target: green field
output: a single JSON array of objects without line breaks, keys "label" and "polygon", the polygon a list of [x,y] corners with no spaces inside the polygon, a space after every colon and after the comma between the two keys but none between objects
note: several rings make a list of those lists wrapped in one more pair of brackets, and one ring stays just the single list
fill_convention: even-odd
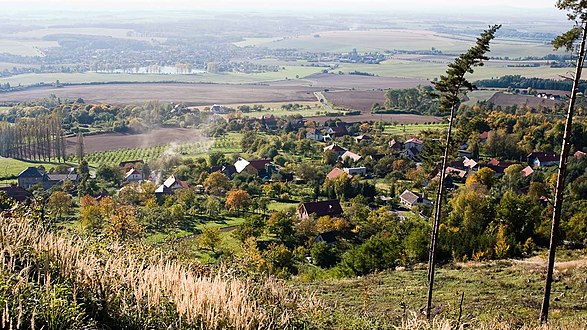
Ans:
[{"label": "green field", "polygon": [[42,165],[47,170],[63,163],[35,161],[26,161],[9,158],[0,157],[0,177],[6,177],[15,176],[28,167],[34,167]]},{"label": "green field", "polygon": [[[321,72],[324,68],[318,67],[302,66],[303,62],[291,63],[283,69],[276,72],[252,73],[221,73],[215,74],[209,73],[186,75],[154,74],[102,73],[59,73],[25,74],[8,77],[0,78],[0,83],[9,83],[13,86],[38,84],[39,83],[52,84],[58,80],[62,83],[76,84],[89,83],[124,82],[167,82],[206,83],[255,83],[277,81],[281,80],[301,78]],[[446,72],[447,63],[398,59],[391,59],[378,64],[339,63],[337,68],[331,71],[335,73],[340,71],[347,73],[356,71],[365,72],[384,77],[393,77],[427,79],[431,80],[438,77]],[[568,74],[568,68],[532,67],[508,67],[506,63],[488,61],[484,67],[475,68],[475,73],[469,76],[470,80],[486,79],[508,75],[520,75],[524,76],[557,79],[562,75]]]},{"label": "green field", "polygon": [[414,124],[410,125],[406,124],[399,124],[395,125],[389,124],[385,125],[384,134],[395,135],[400,135],[404,134],[407,135],[420,134],[420,132],[427,130],[443,130],[449,127],[447,123],[434,123],[432,124]]},{"label": "green field", "polygon": [[487,90],[477,90],[467,93],[467,98],[468,96],[469,100],[462,103],[471,106],[478,102],[483,101],[485,101],[491,98],[496,92],[497,91]]},{"label": "green field", "polygon": [[296,207],[300,204],[298,203],[290,203],[273,201],[268,205],[268,209],[271,211],[283,211],[288,210],[292,208],[298,208]]},{"label": "green field", "polygon": [[[227,104],[223,106],[237,109],[243,105],[251,106],[259,105],[264,107],[264,109],[243,114],[246,116],[253,117],[260,117],[264,115],[273,115],[277,117],[281,117],[299,115],[306,117],[311,116],[317,116],[321,112],[327,110],[319,102],[305,102],[301,101],[299,102],[281,102],[259,103],[249,103]],[[298,104],[304,107],[303,108],[292,110],[287,110],[281,107],[290,104]]]},{"label": "green field", "polygon": [[[448,54],[459,54],[464,52],[475,43],[476,36],[470,35],[451,35],[422,30],[399,29],[395,30],[387,29],[373,29],[371,30],[353,30],[321,32],[317,38],[314,34],[275,40],[274,38],[258,39],[253,40],[255,45],[272,48],[295,48],[312,51],[333,52],[348,52],[355,48],[360,52],[395,50],[420,51],[434,48]],[[555,53],[551,45],[538,42],[497,38],[491,44],[491,56],[517,58],[517,57],[540,56]]]},{"label": "green field", "polygon": [[24,85],[29,85],[41,83],[50,84],[54,83],[58,80],[62,83],[78,84],[85,83],[126,82],[183,82],[224,83],[252,83],[290,79],[300,78],[323,71],[318,67],[296,66],[285,66],[285,68],[276,72],[252,73],[248,74],[242,73],[224,73],[214,74],[210,73],[186,75],[154,74],[101,73],[54,73],[32,74],[25,74],[2,78],[0,79],[0,83],[9,83],[13,86]]},{"label": "green field", "polygon": [[0,48],[2,52],[14,55],[23,56],[43,56],[42,48],[54,47],[58,46],[57,42],[45,41],[40,40],[34,41],[20,41],[5,39],[0,39]]},{"label": "green field", "polygon": [[[334,70],[334,72],[341,71],[347,73],[357,71],[366,72],[385,77],[396,77],[426,79],[430,80],[437,78],[446,73],[447,64],[443,63],[407,60],[391,59],[378,64],[362,64],[344,63]],[[486,79],[508,75],[520,75],[530,77],[534,77],[556,79],[560,79],[560,76],[568,73],[568,68],[532,67],[507,67],[505,63],[488,61],[483,67],[477,67],[474,74],[468,75],[468,79],[473,81],[475,80]]]}]

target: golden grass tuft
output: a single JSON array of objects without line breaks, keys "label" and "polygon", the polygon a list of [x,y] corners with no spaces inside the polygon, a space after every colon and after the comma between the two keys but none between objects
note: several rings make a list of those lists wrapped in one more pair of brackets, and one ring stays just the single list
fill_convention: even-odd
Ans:
[{"label": "golden grass tuft", "polygon": [[[66,279],[71,282],[73,299],[83,295],[111,313],[113,318],[120,318],[131,324],[143,327],[151,326],[176,328],[195,327],[206,329],[283,329],[296,327],[294,315],[315,303],[291,292],[274,280],[261,281],[257,283],[221,272],[204,276],[182,264],[146,254],[130,251],[127,247],[113,243],[98,247],[87,239],[49,232],[23,218],[12,218],[0,217],[0,256],[4,261],[0,266],[0,272],[18,274],[24,286],[29,279],[47,287],[49,293],[56,277]],[[18,317],[10,316],[5,312],[2,321],[14,319],[16,324]]]}]

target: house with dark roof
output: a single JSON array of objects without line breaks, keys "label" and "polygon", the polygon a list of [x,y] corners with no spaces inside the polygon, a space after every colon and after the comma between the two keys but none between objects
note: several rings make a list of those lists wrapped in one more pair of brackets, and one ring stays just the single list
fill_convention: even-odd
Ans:
[{"label": "house with dark roof", "polygon": [[75,173],[73,172],[73,168],[69,173],[65,174],[47,174],[47,186],[50,187],[60,184],[61,184],[66,181],[70,181],[76,185],[79,181],[79,176]]},{"label": "house with dark roof", "polygon": [[328,216],[332,217],[342,215],[343,211],[341,206],[339,200],[326,200],[328,201],[307,202],[303,202],[298,208],[298,215],[300,219],[308,219],[313,213],[317,217]]},{"label": "house with dark roof", "polygon": [[124,168],[130,167],[133,168],[142,167],[140,166],[144,165],[144,161],[139,159],[139,160],[124,161],[119,163],[119,167]]},{"label": "house with dark roof", "polygon": [[309,139],[316,141],[325,141],[325,136],[321,130],[321,129],[314,127],[310,127],[306,129],[306,138]]},{"label": "house with dark roof", "polygon": [[560,157],[557,153],[541,152],[533,152],[528,155],[528,164],[534,167],[549,166],[560,165]]},{"label": "house with dark roof", "polygon": [[410,208],[414,206],[415,205],[422,203],[423,201],[422,197],[415,193],[408,190],[405,190],[400,196],[400,203]]},{"label": "house with dark roof", "polygon": [[424,142],[421,140],[417,138],[412,138],[404,142],[404,151],[406,156],[412,159],[416,159],[418,156],[422,151],[424,146]]},{"label": "house with dark roof", "polygon": [[44,186],[47,185],[44,183],[48,180],[46,172],[35,167],[28,167],[28,168],[20,172],[17,179],[18,185],[20,187],[27,189],[35,185],[40,184]]},{"label": "house with dark roof", "polygon": [[260,120],[262,125],[263,125],[268,129],[275,129],[278,127],[276,118],[274,115],[270,114],[271,115],[263,115]]},{"label": "house with dark roof", "polygon": [[237,173],[263,177],[267,176],[269,174],[268,165],[271,165],[271,160],[267,159],[251,160],[249,161],[239,157],[237,161],[234,165]]},{"label": "house with dark roof", "polygon": [[396,152],[402,151],[403,145],[401,142],[397,141],[394,139],[388,142],[388,147]]},{"label": "house with dark roof", "polygon": [[338,232],[336,231],[327,231],[329,232],[322,233],[316,236],[316,242],[324,242],[328,244],[329,245],[331,245],[337,242],[337,238]]},{"label": "house with dark roof", "polygon": [[323,152],[332,151],[336,153],[337,155],[337,157],[341,157],[344,153],[348,151],[348,150],[342,147],[341,147],[335,143],[333,144],[323,148]]},{"label": "house with dark roof", "polygon": [[329,127],[326,130],[327,134],[329,134],[332,138],[341,137],[348,135],[349,135],[349,133],[346,127],[347,126],[343,124],[339,124],[339,126]]},{"label": "house with dark roof", "polygon": [[286,129],[286,131],[292,130],[290,131],[297,131],[305,126],[305,119],[301,118],[302,119],[291,119],[287,121],[287,123],[281,128]]},{"label": "house with dark roof", "polygon": [[18,183],[18,186],[27,189],[35,185],[40,184],[46,189],[56,185],[61,184],[65,181],[70,181],[77,185],[79,179],[77,174],[71,169],[69,173],[63,174],[48,174],[44,171],[34,167],[28,167],[19,174],[17,179]]},{"label": "house with dark roof", "polygon": [[515,162],[503,161],[493,158],[495,159],[491,159],[488,163],[481,167],[487,167],[491,169],[495,172],[498,177],[504,174],[505,169],[510,166],[514,164],[519,164]]},{"label": "house with dark roof", "polygon": [[25,201],[33,195],[28,192],[28,191],[21,187],[13,185],[6,187],[0,187],[0,191],[4,191],[6,194],[6,196],[18,202],[23,202]]}]

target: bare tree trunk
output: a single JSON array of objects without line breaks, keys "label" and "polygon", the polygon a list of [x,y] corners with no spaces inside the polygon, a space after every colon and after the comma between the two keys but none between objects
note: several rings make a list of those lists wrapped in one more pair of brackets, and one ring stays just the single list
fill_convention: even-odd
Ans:
[{"label": "bare tree trunk", "polygon": [[429,320],[432,306],[432,300],[434,280],[437,249],[438,232],[441,219],[443,194],[450,144],[453,124],[455,117],[455,111],[459,104],[455,104],[451,109],[448,131],[447,132],[445,149],[440,172],[438,192],[436,198],[435,210],[433,226],[432,230],[429,256],[428,275],[428,292],[426,312],[426,316]]},{"label": "bare tree trunk", "polygon": [[567,163],[567,159],[570,152],[570,140],[572,132],[572,122],[574,110],[584,59],[585,46],[587,34],[587,22],[582,23],[582,31],[580,48],[573,83],[567,114],[559,167],[556,186],[554,208],[552,222],[547,273],[545,284],[544,294],[540,316],[540,323],[547,323],[548,317],[551,289],[555,260],[556,248],[558,241],[558,231],[560,223],[564,193],[564,183],[566,175]]}]

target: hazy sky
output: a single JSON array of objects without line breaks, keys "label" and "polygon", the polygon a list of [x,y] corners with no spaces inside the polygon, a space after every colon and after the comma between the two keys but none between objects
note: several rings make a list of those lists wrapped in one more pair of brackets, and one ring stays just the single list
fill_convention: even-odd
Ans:
[{"label": "hazy sky", "polygon": [[168,8],[223,9],[249,8],[257,10],[262,9],[269,9],[278,10],[282,8],[318,9],[322,10],[330,8],[347,9],[358,9],[371,10],[400,8],[405,9],[408,5],[410,9],[437,7],[455,7],[478,8],[490,6],[494,7],[503,6],[519,8],[554,9],[555,0],[494,0],[490,1],[482,0],[412,0],[408,1],[388,0],[289,0],[285,1],[279,0],[22,0],[18,1],[8,0],[0,0],[0,5],[19,8],[34,8],[45,7],[49,8],[66,7],[73,9],[95,8],[100,9],[131,8],[153,8],[164,7]]}]

